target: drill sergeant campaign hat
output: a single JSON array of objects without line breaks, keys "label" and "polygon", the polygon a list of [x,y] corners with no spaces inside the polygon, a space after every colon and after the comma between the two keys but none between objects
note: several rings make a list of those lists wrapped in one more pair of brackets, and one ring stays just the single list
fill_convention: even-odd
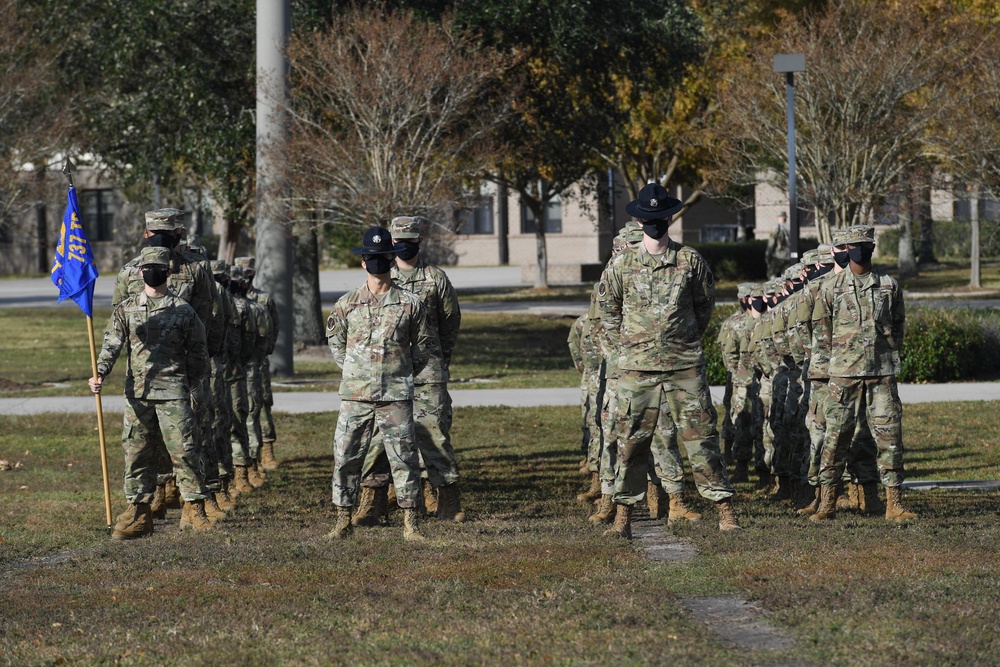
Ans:
[{"label": "drill sergeant campaign hat", "polygon": [[362,247],[351,249],[353,254],[367,255],[384,254],[393,254],[404,249],[403,244],[393,245],[391,234],[388,229],[378,226],[374,226],[366,230],[363,237]]},{"label": "drill sergeant campaign hat", "polygon": [[657,183],[649,183],[640,190],[637,199],[626,205],[626,212],[637,219],[646,220],[663,219],[677,212],[684,206],[679,199],[669,196],[665,188]]},{"label": "drill sergeant campaign hat", "polygon": [[185,213],[183,210],[172,208],[164,208],[145,212],[145,229],[151,231],[175,231],[178,227],[182,227],[182,220]]},{"label": "drill sergeant campaign hat", "polygon": [[157,247],[144,247],[140,253],[140,267],[154,265],[167,267],[170,265],[171,253],[169,248]]},{"label": "drill sergeant campaign hat", "polygon": [[389,228],[392,238],[398,240],[415,240],[421,237],[426,222],[425,218],[418,216],[397,216],[392,219]]}]

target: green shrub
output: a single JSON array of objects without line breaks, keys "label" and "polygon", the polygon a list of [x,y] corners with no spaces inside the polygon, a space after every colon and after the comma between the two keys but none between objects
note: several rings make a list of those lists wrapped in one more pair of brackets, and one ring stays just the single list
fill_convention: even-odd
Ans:
[{"label": "green shrub", "polygon": [[1000,316],[994,311],[964,309],[914,309],[908,313],[903,348],[901,353],[902,369],[898,379],[902,382],[947,382],[959,380],[992,380],[1000,376]]},{"label": "green shrub", "polygon": [[[733,281],[763,280],[767,278],[766,253],[767,240],[752,240],[743,242],[717,242],[688,244],[703,256],[712,270],[716,280]],[[800,239],[799,253],[815,248],[818,244],[815,239]]]}]

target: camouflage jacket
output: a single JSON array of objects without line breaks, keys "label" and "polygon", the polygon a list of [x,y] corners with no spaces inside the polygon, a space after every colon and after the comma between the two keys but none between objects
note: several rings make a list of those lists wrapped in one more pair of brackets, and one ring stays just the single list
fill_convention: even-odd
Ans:
[{"label": "camouflage jacket", "polygon": [[234,308],[234,318],[228,342],[233,349],[229,359],[229,372],[226,377],[230,382],[246,379],[248,369],[253,363],[253,359],[258,340],[258,327],[256,311],[245,297],[232,295],[232,300]]},{"label": "camouflage jacket", "polygon": [[815,338],[814,355],[829,349],[829,362],[828,373],[830,377],[873,377],[894,375],[900,372],[900,351],[904,334],[905,312],[902,292],[895,280],[874,267],[868,275],[858,276],[848,269],[825,282],[818,294],[813,313],[813,327]]},{"label": "camouflage jacket", "polygon": [[442,362],[437,340],[427,323],[426,312],[417,295],[393,285],[381,298],[372,294],[366,284],[339,298],[327,320],[327,339],[336,362],[343,370],[340,392],[341,400],[374,401],[400,401],[412,399],[414,385],[425,373],[427,377],[440,377]]},{"label": "camouflage jacket", "polygon": [[737,322],[737,318],[743,315],[742,311],[738,310],[722,321],[717,334],[716,341],[721,351],[723,363],[729,373],[733,373],[738,365],[739,357],[739,347],[735,329]]},{"label": "camouflage jacket", "polygon": [[[196,256],[181,253],[175,250],[171,256],[171,274],[168,278],[168,287],[172,293],[192,306],[205,327],[209,354],[213,357],[221,349],[225,335],[224,322],[218,307],[218,289],[212,272],[205,267],[200,259],[196,261],[192,258]],[[124,265],[117,276],[112,305],[116,306],[128,297],[143,293],[144,285],[137,257]]]},{"label": "camouflage jacket", "polygon": [[570,329],[567,342],[574,365],[578,372],[584,373],[585,371],[581,349],[581,342],[585,319],[587,319],[587,315],[582,315],[575,320]]},{"label": "camouflage jacket", "polygon": [[99,377],[104,378],[109,374],[122,351],[126,351],[128,362],[125,390],[125,396],[146,400],[186,399],[189,395],[190,389],[210,368],[204,328],[192,307],[168,291],[162,298],[149,297],[145,292],[127,298],[117,305],[108,323],[97,365]]},{"label": "camouflage jacket", "polygon": [[602,360],[599,344],[594,338],[593,320],[590,318],[594,308],[592,303],[591,310],[574,321],[567,340],[575,366],[580,373],[592,373],[599,372]]},{"label": "camouflage jacket", "polygon": [[260,304],[264,307],[269,321],[267,325],[269,332],[266,354],[269,355],[273,352],[279,332],[279,322],[276,304],[272,296],[268,292],[252,287],[247,291],[247,298],[250,300]]},{"label": "camouflage jacket", "polygon": [[456,292],[444,271],[419,259],[417,265],[413,270],[403,270],[394,265],[391,270],[391,277],[396,285],[417,295],[425,307],[428,326],[437,337],[444,363],[441,367],[443,373],[436,381],[448,381],[448,369],[461,324],[461,312]]},{"label": "camouflage jacket", "polygon": [[667,371],[695,367],[705,363],[700,337],[708,326],[714,307],[714,278],[706,262],[695,250],[671,241],[666,252],[660,256],[650,255],[642,244],[623,250],[610,261],[599,286],[599,299],[602,322],[612,353],[618,356],[618,370]]},{"label": "camouflage jacket", "polygon": [[795,345],[791,329],[794,312],[795,300],[794,295],[787,298],[769,311],[763,334],[768,337],[782,363],[788,368],[795,368],[793,349]]},{"label": "camouflage jacket", "polygon": [[754,367],[766,376],[772,377],[781,370],[782,362],[782,356],[775,342],[771,336],[771,332],[774,325],[775,309],[770,309],[754,321],[753,329],[750,335],[749,346],[751,352]]},{"label": "camouflage jacket", "polygon": [[731,375],[734,384],[745,386],[751,383],[755,378],[755,371],[748,352],[749,346],[749,335],[753,329],[754,320],[747,312],[738,311],[728,318],[720,328],[719,343],[722,350],[723,360]]},{"label": "camouflage jacket", "polygon": [[828,350],[817,353],[813,328],[812,314],[815,307],[817,297],[824,284],[833,278],[835,274],[832,271],[810,282],[801,292],[796,305],[795,320],[795,326],[804,345],[803,358],[809,360],[808,379],[828,379],[828,371],[829,359]]}]

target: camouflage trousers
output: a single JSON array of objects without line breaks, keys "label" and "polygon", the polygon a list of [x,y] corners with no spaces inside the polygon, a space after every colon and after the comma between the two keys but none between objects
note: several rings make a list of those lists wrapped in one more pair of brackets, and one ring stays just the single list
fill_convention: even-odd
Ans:
[{"label": "camouflage trousers", "polygon": [[754,447],[755,435],[760,426],[756,420],[755,404],[758,398],[758,386],[756,382],[745,384],[737,382],[733,384],[732,395],[730,407],[733,418],[733,449],[732,453],[734,461],[749,463],[754,455]]},{"label": "camouflage trousers", "polygon": [[723,422],[721,436],[725,441],[732,441],[735,436],[735,430],[732,405],[734,388],[732,373],[727,371],[727,376],[722,404],[724,409]]},{"label": "camouflage trousers", "polygon": [[[414,385],[413,410],[414,431],[420,469],[430,484],[436,487],[451,485],[459,480],[457,461],[450,438],[450,429],[453,415],[451,398],[445,382]],[[377,487],[388,486],[392,475],[391,468],[386,452],[381,432],[376,428],[362,469],[363,477],[362,486]]]},{"label": "camouflage trousers", "polygon": [[263,404],[263,394],[259,362],[255,361],[247,365],[246,389],[248,404],[248,412],[246,418],[246,427],[249,445],[248,455],[250,459],[256,461],[260,459],[263,436],[260,417]]},{"label": "camouflage trousers", "polygon": [[785,435],[785,445],[782,451],[783,460],[778,468],[786,474],[798,480],[801,470],[801,462],[804,457],[807,446],[807,432],[804,426],[804,412],[801,407],[802,398],[805,392],[801,379],[801,367],[790,367],[787,373],[788,382],[782,417],[782,425]]},{"label": "camouflage trousers", "polygon": [[583,421],[585,451],[590,472],[599,472],[603,441],[601,411],[605,390],[605,385],[602,372],[598,368],[585,370],[581,387],[581,409]]},{"label": "camouflage trousers", "polygon": [[601,406],[601,426],[603,445],[599,465],[599,476],[602,488],[602,494],[611,496],[614,492],[614,485],[617,472],[618,450],[616,418],[618,402],[619,379],[615,377],[607,377],[604,381],[605,386]]},{"label": "camouflage trousers", "polygon": [[197,443],[197,449],[203,458],[204,483],[209,490],[214,492],[221,490],[221,478],[219,472],[220,457],[214,439],[214,427],[216,408],[216,404],[211,381],[211,374],[207,373],[191,389],[191,406],[198,423],[196,439]]},{"label": "camouflage trousers", "polygon": [[218,473],[221,478],[232,478],[234,473],[232,452],[230,440],[232,430],[233,412],[232,394],[229,383],[225,380],[226,368],[226,356],[223,352],[212,359],[212,372],[211,379],[213,400],[216,408],[212,428],[212,439],[218,458]]},{"label": "camouflage trousers", "polygon": [[787,435],[784,425],[784,412],[788,386],[787,368],[782,367],[772,376],[762,375],[760,389],[761,405],[763,409],[762,440],[764,453],[763,460],[763,470],[776,475],[787,475],[787,461],[783,456],[787,442]]},{"label": "camouflage trousers", "polygon": [[262,401],[260,416],[260,420],[262,432],[262,440],[265,442],[274,442],[276,438],[275,426],[271,410],[273,406],[273,396],[272,391],[269,358],[265,357],[261,365]]},{"label": "camouflage trousers", "polygon": [[248,466],[251,462],[249,452],[249,437],[247,427],[249,408],[249,401],[247,393],[247,387],[245,378],[237,378],[228,382],[230,389],[231,402],[233,406],[231,425],[231,431],[229,437],[231,457],[234,466]]},{"label": "camouflage trousers", "polygon": [[[809,434],[809,450],[803,464],[803,477],[812,486],[819,486],[821,458],[826,430],[826,414],[829,379],[810,380],[809,404],[806,415],[806,424]],[[875,444],[866,426],[868,417],[862,414],[854,433],[854,441],[848,453],[847,469],[852,481],[858,483],[877,482],[879,478],[877,463],[877,452]]]},{"label": "camouflage trousers", "polygon": [[189,399],[160,400],[152,401],[126,397],[122,442],[125,457],[124,494],[130,504],[151,502],[157,483],[157,470],[159,455],[157,443],[162,443],[170,457],[179,490],[184,500],[193,501],[208,497],[208,491],[205,487],[202,467],[204,460],[196,445],[197,424]]},{"label": "camouflage trousers", "polygon": [[362,469],[377,429],[385,447],[396,491],[398,506],[405,509],[417,507],[420,491],[420,478],[419,461],[414,434],[413,405],[411,401],[384,402],[352,401],[342,400],[334,437],[334,460],[332,501],[334,505],[340,507],[350,507],[356,504]]},{"label": "camouflage trousers", "polygon": [[[666,446],[671,429],[676,428],[678,437],[686,449],[698,491],[703,497],[716,501],[733,496],[719,449],[718,416],[709,392],[704,366],[679,370],[656,372],[622,371],[618,388],[617,432],[619,437],[618,468],[615,482],[614,499],[616,503],[630,505],[642,501],[645,497],[650,454],[656,431],[661,434],[659,442]],[[654,452],[654,458],[662,464],[670,456],[669,452]]]},{"label": "camouflage trousers", "polygon": [[[883,484],[888,487],[900,486],[903,480],[902,407],[894,375],[865,378],[830,378],[826,405],[826,428],[821,456],[819,478],[820,484],[834,484],[841,480],[852,451],[857,452],[866,434],[870,435],[877,451],[877,468]],[[874,480],[858,479],[862,483]],[[856,468],[860,478],[863,471]]]}]

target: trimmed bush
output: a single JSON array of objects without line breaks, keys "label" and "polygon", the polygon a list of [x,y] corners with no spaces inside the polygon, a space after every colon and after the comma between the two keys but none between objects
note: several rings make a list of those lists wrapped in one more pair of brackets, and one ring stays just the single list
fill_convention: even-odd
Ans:
[{"label": "trimmed bush", "polygon": [[932,383],[965,380],[993,380],[1000,376],[1000,314],[991,310],[959,309],[914,309],[908,313],[902,353],[902,369],[898,379],[902,382]]}]

